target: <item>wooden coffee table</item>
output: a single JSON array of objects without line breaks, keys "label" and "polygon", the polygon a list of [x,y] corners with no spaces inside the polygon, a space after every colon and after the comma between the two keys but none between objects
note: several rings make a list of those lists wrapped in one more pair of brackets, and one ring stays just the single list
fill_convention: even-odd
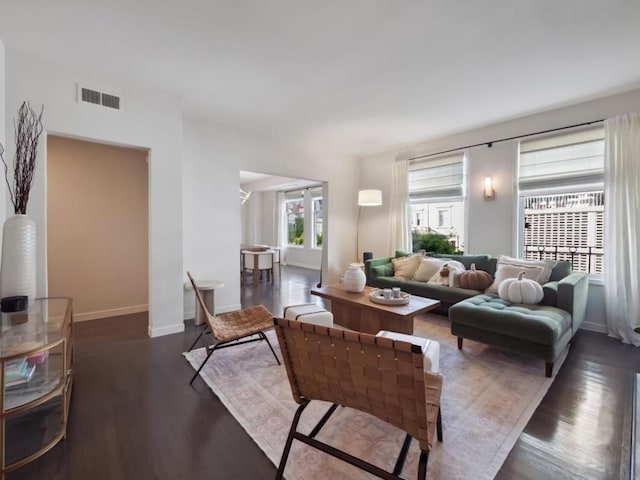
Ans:
[{"label": "wooden coffee table", "polygon": [[334,316],[334,322],[343,327],[361,332],[375,334],[381,330],[386,330],[413,335],[413,319],[415,315],[433,310],[440,305],[440,301],[412,295],[408,304],[395,306],[384,305],[373,303],[369,298],[370,292],[376,288],[365,287],[364,291],[359,293],[347,292],[342,285],[331,285],[311,289],[311,294],[316,295],[331,301],[331,310]]}]

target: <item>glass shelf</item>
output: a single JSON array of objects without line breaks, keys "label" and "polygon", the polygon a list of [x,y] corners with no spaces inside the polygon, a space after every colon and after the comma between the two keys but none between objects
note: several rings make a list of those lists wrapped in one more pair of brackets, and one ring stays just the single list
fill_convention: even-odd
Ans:
[{"label": "glass shelf", "polygon": [[1,478],[8,471],[26,464],[44,454],[65,436],[73,375],[72,301],[67,298],[42,298],[34,301],[27,311],[1,314],[0,337],[0,386],[2,390],[0,397],[0,428],[5,441],[0,443]]}]

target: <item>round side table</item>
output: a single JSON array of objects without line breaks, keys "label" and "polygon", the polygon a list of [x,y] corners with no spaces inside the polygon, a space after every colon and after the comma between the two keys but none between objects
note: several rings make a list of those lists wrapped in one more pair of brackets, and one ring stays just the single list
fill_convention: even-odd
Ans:
[{"label": "round side table", "polygon": [[[215,315],[215,290],[224,286],[224,282],[216,280],[198,280],[196,284],[205,304],[211,315]],[[202,310],[198,302],[197,296],[194,295],[195,299],[195,319],[194,324],[199,325],[203,323],[206,316]],[[192,290],[192,286],[190,282],[186,282],[185,287]]]}]

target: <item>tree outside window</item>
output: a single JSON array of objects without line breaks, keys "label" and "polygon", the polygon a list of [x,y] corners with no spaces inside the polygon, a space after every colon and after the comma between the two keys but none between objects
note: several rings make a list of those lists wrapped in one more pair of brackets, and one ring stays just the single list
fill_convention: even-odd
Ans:
[{"label": "tree outside window", "polygon": [[290,200],[286,202],[287,230],[288,245],[304,245],[304,203],[303,199],[297,199],[295,200]]}]

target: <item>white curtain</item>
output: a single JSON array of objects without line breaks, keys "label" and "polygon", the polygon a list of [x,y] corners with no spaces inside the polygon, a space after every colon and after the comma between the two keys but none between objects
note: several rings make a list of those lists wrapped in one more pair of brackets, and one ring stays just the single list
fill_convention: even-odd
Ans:
[{"label": "white curtain", "polygon": [[286,264],[287,229],[287,225],[285,215],[285,196],[284,192],[277,192],[276,199],[276,223],[277,245],[280,249],[280,259],[281,265]]},{"label": "white curtain", "polygon": [[640,346],[640,334],[633,332],[640,324],[640,150],[640,114],[634,113],[619,116],[605,121],[605,270],[604,281],[606,313],[609,335],[619,338],[625,343]]},{"label": "white curtain", "polygon": [[390,237],[391,256],[398,250],[412,251],[411,241],[409,223],[408,202],[409,198],[408,183],[408,160],[401,160],[394,163],[392,177],[393,181],[390,208],[390,225],[391,239]]}]

